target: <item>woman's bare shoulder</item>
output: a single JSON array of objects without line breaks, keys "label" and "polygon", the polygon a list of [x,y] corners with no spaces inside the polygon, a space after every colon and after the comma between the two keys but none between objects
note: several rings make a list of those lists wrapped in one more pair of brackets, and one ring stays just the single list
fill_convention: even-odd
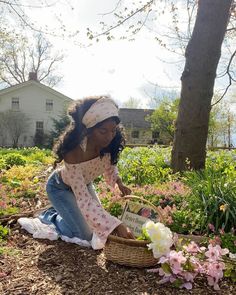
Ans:
[{"label": "woman's bare shoulder", "polygon": [[69,164],[76,164],[80,163],[82,159],[81,157],[81,153],[79,149],[75,149],[67,153],[66,154],[64,157],[64,161]]}]

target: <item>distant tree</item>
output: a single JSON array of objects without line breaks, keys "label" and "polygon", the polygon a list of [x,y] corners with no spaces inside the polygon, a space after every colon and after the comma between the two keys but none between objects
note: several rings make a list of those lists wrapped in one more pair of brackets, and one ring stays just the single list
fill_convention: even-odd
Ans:
[{"label": "distant tree", "polygon": [[179,99],[176,99],[172,101],[168,100],[163,100],[159,105],[155,111],[148,117],[148,121],[152,122],[151,123],[151,130],[159,132],[159,141],[165,144],[169,144],[173,142],[174,134],[174,124],[177,117],[178,106],[179,104]]},{"label": "distant tree", "polygon": [[224,128],[222,125],[222,122],[219,117],[219,110],[218,105],[216,105],[210,114],[209,125],[208,134],[208,138],[207,142],[209,147],[215,147],[219,145],[221,145],[221,138],[222,132]]},{"label": "distant tree", "polygon": [[122,106],[125,108],[137,109],[141,107],[140,101],[141,100],[133,97],[131,97],[126,101],[124,102]]},{"label": "distant tree", "polygon": [[233,133],[234,133],[236,120],[235,119],[235,114],[230,110],[230,106],[227,102],[222,102],[222,103],[215,105],[212,110],[210,116],[209,124],[208,137],[208,146],[211,147],[221,146],[230,147],[232,146],[232,137]]},{"label": "distant tree", "polygon": [[50,147],[52,147],[54,143],[69,124],[70,123],[70,119],[65,110],[59,117],[58,119],[53,118],[53,128],[49,135],[49,143]]},{"label": "distant tree", "polygon": [[4,146],[6,145],[7,137],[7,130],[4,123],[5,123],[4,117],[4,113],[0,112],[0,146]]},{"label": "distant tree", "polygon": [[0,83],[4,86],[10,86],[24,82],[28,80],[28,76],[30,72],[33,72],[37,80],[46,84],[52,87],[59,83],[62,77],[56,73],[58,64],[62,62],[64,57],[61,53],[52,53],[53,46],[49,41],[40,34],[35,35],[33,41],[29,40],[28,38],[13,34],[13,33],[6,32],[1,34],[0,35]]},{"label": "distant tree", "polygon": [[4,112],[0,113],[0,129],[5,131],[4,132],[4,136],[9,136],[12,142],[12,147],[14,148],[18,147],[18,145],[19,139],[22,134],[27,133],[29,126],[29,118],[23,113],[19,111],[12,111],[11,110]]}]

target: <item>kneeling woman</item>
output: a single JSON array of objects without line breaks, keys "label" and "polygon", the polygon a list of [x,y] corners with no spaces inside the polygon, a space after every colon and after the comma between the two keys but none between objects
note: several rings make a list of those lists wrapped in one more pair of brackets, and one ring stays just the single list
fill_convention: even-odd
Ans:
[{"label": "kneeling woman", "polygon": [[122,222],[105,211],[95,193],[92,182],[97,176],[104,175],[105,181],[113,187],[116,183],[123,195],[131,193],[130,189],[124,186],[118,174],[116,165],[118,160],[118,157],[124,146],[124,138],[119,127],[120,120],[118,116],[118,107],[110,97],[103,96],[101,97],[92,97],[77,101],[69,110],[68,113],[72,118],[71,122],[54,147],[54,151],[58,157],[57,164],[63,160],[63,164],[51,174],[48,180],[46,190],[53,207],[42,213],[39,217],[43,223],[54,224],[59,235],[66,236],[70,238],[76,237],[82,240],[92,241],[91,244],[94,249],[103,248],[109,234],[115,231],[118,236],[125,238],[134,238],[133,234]]}]

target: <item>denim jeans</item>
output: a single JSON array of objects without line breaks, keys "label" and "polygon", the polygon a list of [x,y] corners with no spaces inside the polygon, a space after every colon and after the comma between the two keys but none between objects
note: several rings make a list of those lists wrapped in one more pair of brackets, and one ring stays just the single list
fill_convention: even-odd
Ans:
[{"label": "denim jeans", "polygon": [[[40,214],[39,218],[43,223],[50,224],[54,224],[59,235],[66,236],[70,238],[76,237],[85,240],[90,241],[92,237],[92,232],[82,214],[76,202],[76,199],[74,194],[70,187],[64,183],[59,173],[55,170],[50,176],[47,183],[46,188],[47,193],[50,201],[53,207],[50,208]],[[92,184],[87,185],[89,191],[93,198],[100,202],[96,194]]]}]

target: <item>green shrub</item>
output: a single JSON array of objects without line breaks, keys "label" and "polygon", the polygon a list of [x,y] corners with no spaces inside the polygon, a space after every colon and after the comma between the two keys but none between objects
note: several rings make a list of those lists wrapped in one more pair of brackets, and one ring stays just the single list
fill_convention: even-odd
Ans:
[{"label": "green shrub", "polygon": [[5,158],[0,158],[0,171],[2,169],[6,169],[6,163],[4,159]]},{"label": "green shrub", "polygon": [[7,236],[9,232],[8,228],[1,225],[0,226],[0,241],[6,239]]},{"label": "green shrub", "polygon": [[213,225],[215,232],[219,232],[222,228],[225,232],[229,232],[236,225],[236,172],[233,166],[228,163],[228,166],[224,168],[214,170],[213,167],[209,167],[202,171],[194,172],[185,172],[185,181],[192,191],[188,198],[188,210],[194,212],[199,212],[199,217],[198,224],[202,233],[209,232],[209,225]]},{"label": "green shrub", "polygon": [[232,233],[225,233],[220,236],[221,240],[221,244],[222,248],[227,248],[232,253],[236,253],[236,236]]},{"label": "green shrub", "polygon": [[12,204],[11,207],[1,208],[0,209],[0,216],[8,215],[17,214],[19,212],[19,208],[15,207],[12,207]]},{"label": "green shrub", "polygon": [[19,154],[15,153],[11,153],[13,154],[9,154],[5,156],[4,160],[7,167],[8,168],[9,168],[15,165],[16,166],[25,166],[26,162],[25,158]]},{"label": "green shrub", "polygon": [[164,151],[160,148],[138,147],[132,149],[130,148],[125,148],[122,153],[118,165],[119,171],[122,178],[127,184],[136,184],[141,185],[148,184],[152,184],[166,181],[166,180],[170,179],[170,174],[172,171],[169,165],[169,160],[166,155],[170,156],[170,150]]},{"label": "green shrub", "polygon": [[172,215],[173,223],[169,225],[170,229],[174,232],[182,234],[186,234],[194,232],[195,230],[192,223],[193,222],[192,218],[192,214],[190,213],[186,210],[178,210],[174,212],[173,213]]}]

